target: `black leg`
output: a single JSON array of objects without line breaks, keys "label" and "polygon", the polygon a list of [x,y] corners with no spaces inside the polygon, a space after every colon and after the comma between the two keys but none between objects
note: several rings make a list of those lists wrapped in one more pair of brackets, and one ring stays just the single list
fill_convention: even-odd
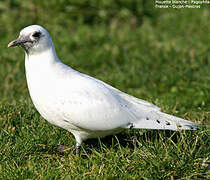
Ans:
[{"label": "black leg", "polygon": [[80,153],[80,144],[78,142],[76,145],[76,155],[79,155]]}]

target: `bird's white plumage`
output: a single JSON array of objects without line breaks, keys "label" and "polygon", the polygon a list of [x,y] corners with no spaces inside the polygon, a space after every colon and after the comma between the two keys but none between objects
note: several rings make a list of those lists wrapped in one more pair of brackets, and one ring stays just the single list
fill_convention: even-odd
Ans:
[{"label": "bird's white plumage", "polygon": [[79,144],[84,140],[88,138],[103,136],[115,133],[127,128],[165,129],[175,130],[179,129],[191,129],[197,126],[195,123],[162,113],[158,107],[146,101],[138,99],[119,90],[99,80],[76,71],[62,63],[57,56],[50,36],[46,30],[40,26],[35,25],[24,28],[21,32],[21,36],[28,36],[35,31],[40,31],[43,35],[37,44],[35,44],[25,56],[25,65],[28,88],[33,102],[36,108],[45,119],[51,123],[67,130],[74,134],[77,142]]}]

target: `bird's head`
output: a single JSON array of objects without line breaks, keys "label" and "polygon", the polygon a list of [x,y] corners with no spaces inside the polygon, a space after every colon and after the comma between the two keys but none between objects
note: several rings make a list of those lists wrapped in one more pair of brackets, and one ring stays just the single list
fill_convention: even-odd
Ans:
[{"label": "bird's head", "polygon": [[30,25],[32,26],[25,27],[25,28],[21,30],[19,37],[15,40],[9,43],[8,46],[9,47],[19,46],[23,47],[27,54],[33,54],[42,52],[47,50],[53,46],[52,43],[52,41],[48,32],[42,27],[38,25]]}]

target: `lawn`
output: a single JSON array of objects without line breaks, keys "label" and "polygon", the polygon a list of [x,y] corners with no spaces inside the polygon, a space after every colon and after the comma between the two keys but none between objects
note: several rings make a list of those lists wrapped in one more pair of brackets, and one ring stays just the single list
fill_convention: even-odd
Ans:
[{"label": "lawn", "polygon": [[[173,10],[159,10],[144,16],[142,22],[138,24],[138,18],[131,16],[116,16],[108,20],[106,19],[101,22],[97,19],[89,22],[74,17],[66,18],[68,13],[55,8],[56,14],[51,8],[46,14],[47,6],[41,5],[37,9],[34,3],[23,5],[17,0],[15,5],[0,3],[0,10],[5,13],[0,14],[0,138],[0,179],[206,179],[210,178],[210,171],[203,166],[204,161],[210,161],[210,45],[210,27],[209,23],[210,15],[209,8]],[[66,64],[79,71],[102,80],[115,87],[125,92],[158,105],[165,112],[199,123],[203,125],[198,131],[179,131],[129,130],[114,136],[98,139],[92,139],[85,142],[82,147],[80,156],[75,156],[75,141],[74,136],[62,129],[51,125],[40,116],[30,100],[25,77],[24,64],[24,51],[19,48],[8,49],[6,44],[18,37],[19,31],[24,27],[34,23],[42,25],[50,32],[59,58]],[[59,145],[65,145],[65,150],[61,153],[57,149]],[[27,8],[32,10],[26,12]]]}]

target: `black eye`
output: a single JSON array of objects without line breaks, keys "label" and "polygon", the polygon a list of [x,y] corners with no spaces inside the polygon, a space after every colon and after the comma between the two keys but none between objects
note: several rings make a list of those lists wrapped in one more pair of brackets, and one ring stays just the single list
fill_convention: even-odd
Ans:
[{"label": "black eye", "polygon": [[36,38],[40,37],[41,33],[42,32],[35,32],[32,36]]}]

